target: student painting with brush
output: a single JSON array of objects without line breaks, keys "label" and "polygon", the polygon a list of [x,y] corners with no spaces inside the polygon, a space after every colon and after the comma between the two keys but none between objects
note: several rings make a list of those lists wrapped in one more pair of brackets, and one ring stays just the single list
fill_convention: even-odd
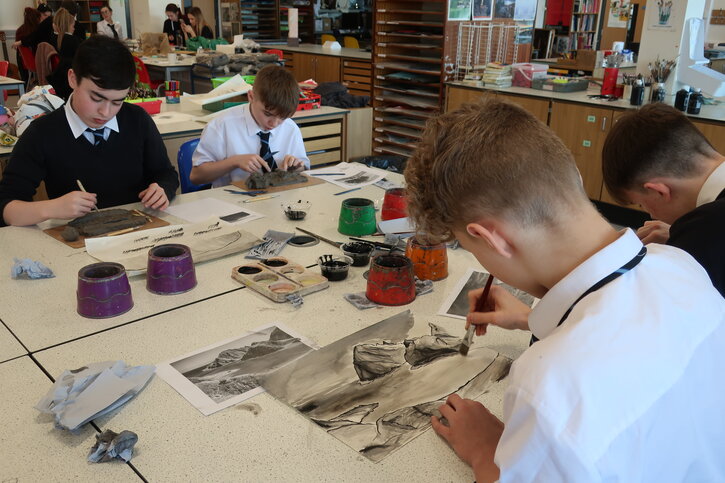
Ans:
[{"label": "student painting with brush", "polygon": [[654,218],[636,232],[644,243],[665,243],[686,250],[705,268],[716,288],[725,297],[725,157],[716,151],[701,132],[692,124],[686,116],[674,108],[661,103],[648,105],[638,110],[625,113],[612,128],[604,144],[602,157],[604,180],[610,194],[624,203],[638,204]]},{"label": "student painting with brush", "polygon": [[[644,246],[632,230],[615,231],[587,199],[572,155],[550,129],[520,107],[493,98],[432,119],[406,169],[409,213],[420,230],[440,239],[457,239],[493,276],[542,299],[532,311],[499,286],[491,288],[488,302],[492,312],[471,312],[466,323],[532,331],[533,344],[513,363],[504,397],[502,422],[479,403],[452,395],[439,410],[444,419],[432,418],[433,429],[472,467],[477,482],[496,481],[722,481],[725,476],[725,374],[725,302],[696,261],[680,249],[662,245]],[[470,293],[472,311],[482,291]]]},{"label": "student painting with brush", "polygon": [[[70,219],[86,214],[96,205],[102,208],[141,201],[147,208],[162,209],[167,207],[179,184],[178,175],[170,162],[160,135],[152,119],[142,108],[123,102],[135,78],[135,63],[129,50],[117,40],[97,35],[81,43],[68,73],[68,80],[73,92],[65,106],[34,121],[19,140],[0,181],[0,226],[9,225],[23,226],[36,224],[49,219]],[[32,201],[41,180],[45,182],[49,200]],[[90,192],[79,191],[77,184],[79,179]]]}]

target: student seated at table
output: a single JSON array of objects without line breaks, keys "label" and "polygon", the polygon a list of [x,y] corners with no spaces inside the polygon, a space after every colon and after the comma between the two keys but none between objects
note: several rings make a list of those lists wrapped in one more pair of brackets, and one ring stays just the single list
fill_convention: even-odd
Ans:
[{"label": "student seated at table", "polygon": [[190,7],[186,13],[188,20],[188,24],[182,22],[182,27],[186,33],[186,34],[189,39],[199,37],[204,37],[208,39],[213,39],[214,35],[212,30],[206,22],[200,8],[198,7]]},{"label": "student seated at table", "polygon": [[97,22],[97,30],[98,34],[104,35],[121,40],[125,40],[126,37],[123,31],[123,26],[118,22],[114,21],[112,17],[113,11],[110,6],[103,6],[100,11],[103,19],[102,21]]},{"label": "student seated at table", "polygon": [[[0,208],[2,225],[26,226],[50,219],[70,219],[86,214],[95,206],[102,208],[141,201],[147,208],[162,209],[167,207],[179,184],[178,176],[171,164],[161,137],[152,119],[142,108],[123,101],[135,79],[135,63],[129,50],[117,40],[97,35],[81,43],[67,77],[74,92],[65,106],[34,121],[16,144],[0,183]],[[45,182],[49,200],[31,201],[41,180]],[[79,191],[78,180],[88,192]]]},{"label": "student seated at table", "polygon": [[636,232],[644,243],[665,243],[686,250],[705,268],[716,288],[725,296],[725,157],[716,151],[701,132],[679,110],[661,103],[647,105],[639,110],[625,113],[612,128],[603,146],[603,171],[606,187],[614,197],[625,203],[638,204],[654,218]]},{"label": "student seated at table", "polygon": [[184,22],[182,17],[180,8],[175,3],[168,3],[165,8],[165,13],[167,17],[163,25],[163,33],[167,34],[170,45],[181,46],[185,45],[185,37],[183,28]]},{"label": "student seated at table", "polygon": [[248,178],[250,173],[266,171],[296,169],[309,169],[310,162],[307,157],[299,127],[290,119],[295,112],[299,101],[299,87],[292,74],[279,65],[267,65],[257,75],[252,89],[248,94],[249,103],[231,108],[215,118],[204,128],[200,141],[192,158],[193,166],[190,176],[192,183],[199,184],[212,183],[215,188]]},{"label": "student seated at table", "polygon": [[53,86],[57,95],[63,99],[67,100],[70,95],[72,90],[68,82],[68,72],[71,67],[74,56],[81,42],[78,38],[73,35],[75,20],[73,16],[64,8],[60,8],[53,17],[53,25],[55,33],[55,46],[60,59],[59,63],[56,68],[47,78],[48,82]]},{"label": "student seated at table", "polygon": [[[542,299],[532,310],[502,288],[494,286],[487,301],[493,312],[473,312],[481,290],[469,292],[471,310],[466,322],[476,324],[479,337],[490,323],[505,329],[531,330],[534,342],[512,365],[503,402],[503,423],[481,404],[452,394],[439,410],[445,421],[432,417],[433,427],[473,469],[477,482],[502,481],[722,481],[725,476],[725,415],[725,374],[725,301],[712,285],[705,271],[690,255],[678,248],[655,244],[645,247],[632,230],[615,231],[588,200],[572,155],[550,129],[517,105],[492,99],[441,116],[429,122],[417,150],[408,161],[406,171],[409,213],[419,230],[437,239],[456,239],[495,277]],[[471,350],[486,348],[486,338],[478,337]]]},{"label": "student seated at table", "polygon": [[[17,48],[21,45],[27,47],[31,47],[34,54],[39,43],[45,42],[53,44],[53,38],[54,32],[53,28],[52,9],[46,4],[42,3],[36,8],[40,14],[40,22],[35,29],[35,30],[24,36],[12,45],[13,48]],[[33,69],[35,66],[31,66]]]}]

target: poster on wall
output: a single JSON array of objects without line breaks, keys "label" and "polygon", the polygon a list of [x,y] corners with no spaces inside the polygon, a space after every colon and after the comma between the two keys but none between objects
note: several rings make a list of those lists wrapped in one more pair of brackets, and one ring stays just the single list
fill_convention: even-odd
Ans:
[{"label": "poster on wall", "polygon": [[473,0],[473,20],[491,20],[493,12],[493,6],[492,4],[493,0]]},{"label": "poster on wall", "polygon": [[630,15],[631,2],[628,0],[612,0],[610,4],[607,26],[611,28],[627,28]]},{"label": "poster on wall", "polygon": [[448,7],[448,20],[454,21],[465,20],[471,20],[472,2],[474,0],[449,0]]},{"label": "poster on wall", "polygon": [[514,10],[514,20],[524,20],[533,21],[536,15],[537,1],[535,0],[516,0]]},{"label": "poster on wall", "polygon": [[514,15],[516,0],[495,0],[494,17],[499,18],[506,18],[513,19]]},{"label": "poster on wall", "polygon": [[648,20],[647,26],[648,30],[655,30],[674,31],[675,29],[672,17],[673,9],[675,0],[657,0],[653,6],[653,13]]}]

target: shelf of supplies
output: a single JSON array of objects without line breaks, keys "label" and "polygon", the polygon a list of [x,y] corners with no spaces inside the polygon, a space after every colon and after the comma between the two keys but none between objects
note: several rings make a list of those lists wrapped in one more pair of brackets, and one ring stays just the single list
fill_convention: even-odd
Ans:
[{"label": "shelf of supplies", "polygon": [[380,102],[392,103],[399,105],[403,105],[411,107],[437,110],[439,106],[437,100],[436,102],[428,101],[424,99],[401,95],[383,95],[381,96],[376,96],[375,99]]},{"label": "shelf of supplies", "polygon": [[406,127],[421,130],[425,127],[425,121],[418,119],[402,116],[388,116],[384,117],[375,115],[374,120],[377,122]]},{"label": "shelf of supplies", "polygon": [[375,111],[380,113],[387,114],[391,114],[395,116],[402,115],[410,117],[428,120],[435,116],[435,112],[422,110],[413,109],[409,109],[398,106],[386,106],[384,107],[379,107],[375,108]]},{"label": "shelf of supplies", "polygon": [[425,57],[408,55],[392,53],[377,53],[376,56],[380,58],[387,59],[402,60],[406,61],[419,62],[433,64],[442,64],[443,61],[441,57]]},{"label": "shelf of supplies", "polygon": [[376,142],[390,145],[409,149],[413,151],[416,147],[413,140],[409,141],[398,140],[392,139],[388,137],[380,137],[376,136],[374,139]]},{"label": "shelf of supplies", "polygon": [[398,48],[402,49],[425,50],[433,50],[442,51],[443,49],[441,45],[436,45],[409,43],[385,42],[378,42],[376,45],[383,48]]},{"label": "shelf of supplies", "polygon": [[445,24],[442,22],[414,21],[410,20],[380,20],[376,23],[379,25],[402,26],[401,25],[425,27],[435,27],[442,28]]},{"label": "shelf of supplies", "polygon": [[445,37],[440,34],[429,34],[421,32],[421,33],[394,32],[393,32],[378,32],[377,35],[383,37],[395,37],[415,39],[434,40],[441,40]]},{"label": "shelf of supplies", "polygon": [[440,76],[440,70],[436,69],[428,68],[424,68],[428,66],[422,66],[414,64],[408,64],[392,62],[386,62],[384,63],[375,63],[375,68],[381,70],[392,69],[400,71],[407,72],[423,74],[427,75]]},{"label": "shelf of supplies", "polygon": [[380,145],[375,147],[374,150],[377,153],[397,154],[402,156],[409,157],[412,155],[412,150],[401,149],[393,146]]},{"label": "shelf of supplies", "polygon": [[419,87],[433,87],[437,88],[440,87],[440,83],[436,81],[437,82],[421,82],[413,80],[402,79],[396,78],[391,78],[384,76],[377,75],[376,79],[382,81],[400,83],[412,86]]},{"label": "shelf of supplies", "polygon": [[403,86],[389,85],[376,85],[375,88],[378,89],[399,94],[410,95],[421,97],[425,97],[437,99],[439,98],[440,94],[439,90],[434,91],[428,91],[417,89],[407,89]]},{"label": "shelf of supplies", "polygon": [[440,11],[423,10],[411,9],[380,9],[380,7],[377,11],[378,13],[399,14],[404,14],[427,15],[434,15],[439,16],[444,12]]},{"label": "shelf of supplies", "polygon": [[376,132],[384,133],[388,133],[396,135],[404,136],[410,138],[419,140],[422,139],[422,132],[420,129],[401,127],[403,126],[383,126],[375,128]]}]

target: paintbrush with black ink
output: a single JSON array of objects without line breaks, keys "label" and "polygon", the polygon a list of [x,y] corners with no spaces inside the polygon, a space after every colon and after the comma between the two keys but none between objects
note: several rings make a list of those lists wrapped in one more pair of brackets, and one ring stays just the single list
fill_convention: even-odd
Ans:
[{"label": "paintbrush with black ink", "polygon": [[[490,273],[481,295],[477,300],[474,308],[474,312],[482,312],[486,311],[490,289],[494,278]],[[473,337],[477,326],[471,323],[468,328],[459,349],[460,355],[467,356],[473,341]]]}]

